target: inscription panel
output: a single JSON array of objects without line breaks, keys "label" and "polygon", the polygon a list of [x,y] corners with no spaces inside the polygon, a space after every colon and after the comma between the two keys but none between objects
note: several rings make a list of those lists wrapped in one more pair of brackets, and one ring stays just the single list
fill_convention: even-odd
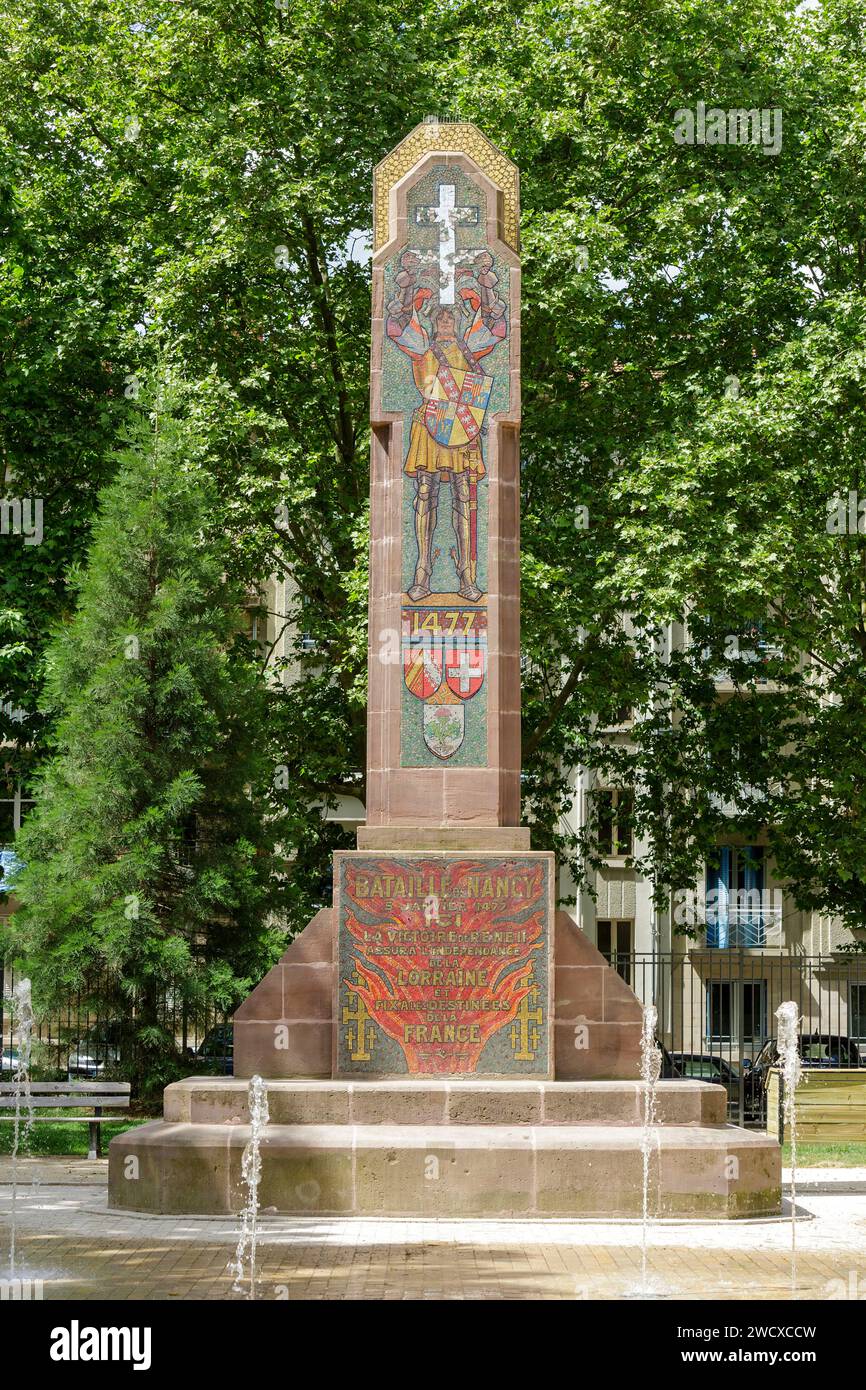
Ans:
[{"label": "inscription panel", "polygon": [[348,852],[335,854],[335,894],[338,938],[335,1013],[335,1069],[339,1076],[482,1075],[508,1077],[549,1077],[552,1073],[551,1011],[552,857],[548,855],[403,855],[391,857]]}]

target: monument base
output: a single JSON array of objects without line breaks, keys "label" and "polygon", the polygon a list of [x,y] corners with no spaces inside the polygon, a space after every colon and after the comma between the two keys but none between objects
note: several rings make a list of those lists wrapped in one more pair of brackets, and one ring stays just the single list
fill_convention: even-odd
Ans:
[{"label": "monument base", "polygon": [[[643,1083],[417,1079],[410,1081],[268,1081],[269,1121],[262,1143],[261,1208],[264,1214],[359,1217],[618,1218],[642,1215],[643,1161],[640,1144],[644,1097]],[[118,1209],[159,1213],[225,1215],[242,1209],[241,1154],[250,1137],[246,1081],[229,1078],[191,1078],[166,1088],[164,1118],[118,1136],[110,1145],[109,1205]],[[651,1135],[649,1213],[654,1218],[778,1216],[781,1206],[781,1150],[767,1135],[726,1124],[726,1091],[705,1082],[659,1082],[656,1126]]]}]

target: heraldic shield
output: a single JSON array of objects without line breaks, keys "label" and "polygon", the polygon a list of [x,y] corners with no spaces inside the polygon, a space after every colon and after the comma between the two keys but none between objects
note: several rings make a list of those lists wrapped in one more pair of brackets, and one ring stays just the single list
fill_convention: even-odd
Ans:
[{"label": "heraldic shield", "polygon": [[[487,673],[487,641],[486,614],[477,610],[414,610],[404,610],[401,653],[403,677],[407,690],[421,702],[423,738],[427,748],[439,760],[446,761],[453,757],[463,744],[466,732],[466,706],[481,689]],[[425,626],[432,621],[437,625],[432,631]]]},{"label": "heraldic shield", "polygon": [[402,659],[405,683],[409,691],[420,699],[425,700],[439,689],[443,675],[443,649],[441,643],[431,639],[427,634],[423,634],[420,639],[404,633],[402,641]]},{"label": "heraldic shield", "polygon": [[426,746],[439,760],[446,761],[454,755],[462,745],[465,733],[465,706],[458,700],[454,703],[425,703],[423,710],[423,735]]},{"label": "heraldic shield", "polygon": [[494,379],[482,372],[450,367],[440,361],[437,375],[433,383],[423,409],[424,424],[428,432],[437,443],[446,447],[459,447],[473,444],[481,433]]},{"label": "heraldic shield", "polygon": [[486,632],[482,634],[475,633],[473,644],[458,644],[445,647],[444,662],[445,679],[450,690],[463,701],[471,699],[479,690],[484,680],[487,655]]}]

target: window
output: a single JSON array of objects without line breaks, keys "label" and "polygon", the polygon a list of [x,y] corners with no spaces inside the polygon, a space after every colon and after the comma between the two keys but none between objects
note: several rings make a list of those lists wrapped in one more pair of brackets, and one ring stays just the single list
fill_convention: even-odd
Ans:
[{"label": "window", "polygon": [[850,992],[849,1003],[849,1037],[861,1041],[866,1041],[866,983],[852,983],[849,987]]},{"label": "window", "polygon": [[313,601],[310,595],[304,593],[302,597],[301,618],[301,624],[302,630],[299,637],[299,643],[300,651],[305,654],[315,653],[318,648],[318,641],[306,627],[304,620],[308,613],[313,614]]},{"label": "window", "polygon": [[722,846],[719,850],[719,864],[708,867],[706,877],[707,946],[722,949],[733,947],[755,948],[765,946],[768,910],[764,888],[764,849],[759,846]]},{"label": "window", "polygon": [[731,1018],[732,988],[730,980],[722,982],[711,982],[707,987],[707,1036],[711,1039],[731,1039]]},{"label": "window", "polygon": [[629,704],[621,704],[615,708],[610,718],[602,727],[607,730],[613,731],[632,724],[633,722],[633,707]]},{"label": "window", "polygon": [[[772,659],[781,655],[781,649],[770,642],[766,635],[766,622],[762,619],[748,619],[727,629],[709,617],[692,614],[689,621],[690,646],[699,648],[700,663],[714,667],[711,677],[718,682],[729,682],[743,678],[742,666],[766,666]],[[755,672],[754,679],[758,685],[767,684],[767,676]],[[736,676],[731,668],[736,667]]]},{"label": "window", "polygon": [[16,786],[7,783],[0,785],[0,864],[0,894],[7,895],[12,891],[16,875],[20,872],[22,865],[14,851],[13,844],[22,822],[34,803],[29,797],[23,797],[20,784]]},{"label": "window", "polygon": [[5,784],[0,787],[0,839],[0,850],[4,847],[11,848],[13,841],[34,804],[33,800],[24,794],[20,785],[16,786]]},{"label": "window", "polygon": [[601,855],[608,857],[623,858],[633,854],[633,835],[632,831],[633,799],[631,792],[623,789],[599,789],[593,793],[596,803],[598,848]]},{"label": "window", "polygon": [[0,846],[10,846],[15,836],[15,802],[11,799],[2,799],[0,803]]},{"label": "window", "polygon": [[738,1041],[742,1033],[743,1043],[753,1052],[756,1044],[763,1043],[767,1033],[767,982],[763,980],[753,981],[727,980],[709,982],[706,989],[706,1027],[708,1040]]},{"label": "window", "polygon": [[250,591],[247,595],[244,605],[245,635],[263,653],[267,645],[268,627],[268,613],[264,595],[255,591]]},{"label": "window", "polygon": [[597,948],[608,962],[627,983],[631,985],[633,940],[633,924],[631,920],[611,919],[598,919],[597,924]]},{"label": "window", "polygon": [[767,985],[765,980],[744,982],[741,984],[742,993],[743,1023],[742,1031],[745,1042],[753,1042],[759,1040],[763,1041],[767,1034]]}]

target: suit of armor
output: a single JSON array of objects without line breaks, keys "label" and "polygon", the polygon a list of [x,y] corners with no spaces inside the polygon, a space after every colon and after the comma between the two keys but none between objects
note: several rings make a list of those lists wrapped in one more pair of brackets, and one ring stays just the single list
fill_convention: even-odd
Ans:
[{"label": "suit of armor", "polygon": [[497,279],[489,252],[478,252],[472,272],[464,270],[461,277],[467,281],[459,290],[460,311],[442,304],[430,319],[426,311],[434,292],[418,285],[419,258],[412,252],[404,252],[396,279],[396,296],[387,304],[387,335],[411,360],[414,380],[423,399],[413,416],[404,472],[415,479],[414,515],[417,556],[414,579],[407,595],[414,603],[430,595],[433,564],[433,543],[442,481],[450,485],[452,521],[456,544],[453,554],[460,597],[475,603],[484,596],[477,584],[473,520],[476,484],[485,472],[481,440],[483,409],[470,410],[477,384],[488,382],[478,364],[507,334],[506,306],[495,294]]}]

